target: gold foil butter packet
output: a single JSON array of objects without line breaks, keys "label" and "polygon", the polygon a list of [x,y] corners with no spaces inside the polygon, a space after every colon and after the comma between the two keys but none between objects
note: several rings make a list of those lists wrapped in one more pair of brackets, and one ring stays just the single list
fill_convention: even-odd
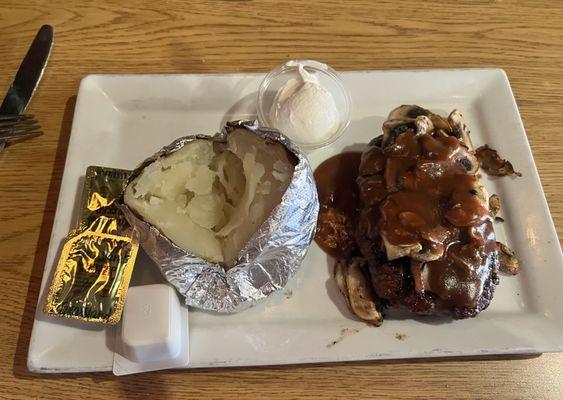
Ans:
[{"label": "gold foil butter packet", "polygon": [[89,166],[86,172],[84,186],[81,198],[79,209],[77,225],[90,225],[95,219],[101,215],[113,217],[117,220],[119,230],[124,229],[129,226],[126,220],[121,212],[114,203],[118,199],[122,192],[132,171],[127,170],[95,166]]},{"label": "gold foil butter packet", "polygon": [[123,307],[139,245],[135,230],[130,228],[121,212],[113,203],[120,195],[129,171],[98,167],[89,167],[87,171],[79,218],[79,227],[70,233],[64,246],[52,281],[44,308],[44,314],[110,324],[115,324],[120,320]]}]

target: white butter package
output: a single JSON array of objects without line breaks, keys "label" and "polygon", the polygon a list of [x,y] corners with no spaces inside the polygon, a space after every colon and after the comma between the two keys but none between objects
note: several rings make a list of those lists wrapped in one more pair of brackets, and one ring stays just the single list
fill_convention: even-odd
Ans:
[{"label": "white butter package", "polygon": [[126,375],[136,373],[166,369],[186,367],[189,362],[189,341],[188,308],[180,303],[178,296],[173,287],[165,284],[152,284],[154,285],[139,286],[130,288],[123,313],[122,321],[116,333],[116,350],[114,356],[113,369],[114,375]]}]

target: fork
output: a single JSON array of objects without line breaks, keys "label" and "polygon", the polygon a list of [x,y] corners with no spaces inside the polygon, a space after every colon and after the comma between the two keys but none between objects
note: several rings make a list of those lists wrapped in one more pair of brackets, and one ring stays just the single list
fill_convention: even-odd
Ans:
[{"label": "fork", "polygon": [[0,152],[7,144],[32,138],[40,135],[43,133],[39,124],[34,115],[28,114],[22,114],[18,115],[0,115]]}]

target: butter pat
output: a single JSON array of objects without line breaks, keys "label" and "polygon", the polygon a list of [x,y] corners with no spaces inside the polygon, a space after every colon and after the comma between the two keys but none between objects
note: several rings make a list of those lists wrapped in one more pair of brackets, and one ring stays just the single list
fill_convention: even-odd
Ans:
[{"label": "butter pat", "polygon": [[188,311],[186,307],[181,306],[177,294],[173,288],[165,284],[156,284],[130,288],[123,313],[121,325],[116,338],[116,352],[114,356],[114,374],[119,375],[173,368],[186,367],[189,361],[188,330]]},{"label": "butter pat", "polygon": [[180,322],[181,316],[180,304],[177,296],[173,289],[166,285],[148,285],[135,288],[130,292],[126,304],[122,325],[122,336],[124,355],[129,359],[136,362],[143,362],[174,358],[178,355],[182,347]]}]

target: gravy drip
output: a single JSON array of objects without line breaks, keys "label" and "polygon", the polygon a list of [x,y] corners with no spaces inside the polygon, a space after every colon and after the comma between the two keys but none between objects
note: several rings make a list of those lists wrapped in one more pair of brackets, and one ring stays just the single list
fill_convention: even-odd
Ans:
[{"label": "gravy drip", "polygon": [[357,219],[358,209],[358,189],[356,182],[362,152],[344,152],[336,155],[324,161],[314,172],[319,198],[320,208],[315,241],[324,251],[335,257],[344,257],[350,255],[356,248],[354,237],[354,227]]}]

